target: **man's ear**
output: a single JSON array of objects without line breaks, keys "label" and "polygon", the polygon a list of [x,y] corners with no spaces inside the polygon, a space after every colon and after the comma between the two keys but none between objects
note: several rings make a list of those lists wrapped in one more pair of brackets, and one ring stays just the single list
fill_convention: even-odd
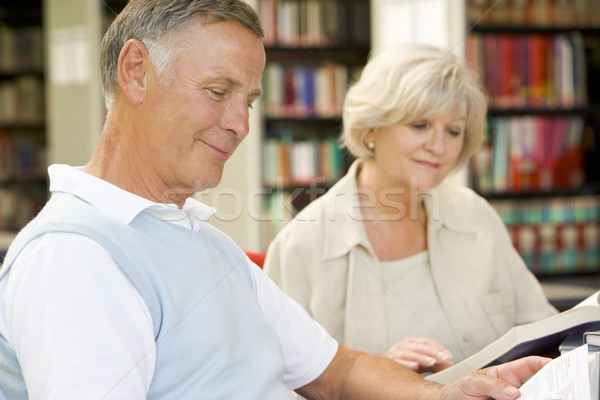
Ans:
[{"label": "man's ear", "polygon": [[126,96],[132,104],[142,104],[146,96],[147,82],[151,69],[149,54],[145,45],[140,41],[136,39],[130,39],[125,44],[121,50],[118,63],[118,77],[121,90]]}]

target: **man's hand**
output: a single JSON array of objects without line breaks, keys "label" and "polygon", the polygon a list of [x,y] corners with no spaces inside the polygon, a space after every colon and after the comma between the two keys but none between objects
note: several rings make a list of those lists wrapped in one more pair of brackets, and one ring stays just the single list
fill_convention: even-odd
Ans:
[{"label": "man's hand", "polygon": [[384,356],[404,366],[409,369],[420,373],[425,372],[437,372],[447,368],[453,365],[449,360],[452,356],[449,350],[430,337],[409,337],[397,343],[386,352]]},{"label": "man's hand", "polygon": [[524,358],[475,372],[448,384],[443,387],[438,398],[446,400],[469,400],[493,398],[497,400],[512,400],[518,398],[520,394],[517,388],[521,386],[522,381],[538,372],[545,365],[552,359],[534,356]]},{"label": "man's hand", "polygon": [[333,399],[388,400],[480,400],[492,398],[499,400],[515,400],[519,395],[518,388],[523,380],[531,376],[541,369],[550,359],[539,357],[530,357],[475,372],[443,386],[427,380],[397,363],[382,357],[351,350],[340,346],[336,355],[326,370],[316,380],[296,390],[304,397],[310,399],[329,400]]}]

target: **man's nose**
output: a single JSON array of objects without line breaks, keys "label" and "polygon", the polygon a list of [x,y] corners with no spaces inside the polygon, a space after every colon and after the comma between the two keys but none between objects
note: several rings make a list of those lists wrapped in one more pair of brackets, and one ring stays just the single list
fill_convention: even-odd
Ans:
[{"label": "man's nose", "polygon": [[245,138],[249,131],[249,109],[246,101],[237,100],[231,101],[225,111],[220,123],[222,129],[227,130],[235,134],[241,140]]}]

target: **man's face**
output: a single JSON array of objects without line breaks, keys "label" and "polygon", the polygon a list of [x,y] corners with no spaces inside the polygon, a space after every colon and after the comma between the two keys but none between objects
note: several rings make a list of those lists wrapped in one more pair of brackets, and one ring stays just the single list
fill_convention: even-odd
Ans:
[{"label": "man's face", "polygon": [[265,64],[265,54],[262,41],[249,30],[233,22],[221,22],[206,24],[195,22],[184,28],[181,34],[182,43],[175,60],[175,78],[166,87],[156,83],[156,77],[151,78],[143,114],[147,121],[132,121],[145,127],[145,132],[140,132],[136,140],[140,147],[138,154],[144,158],[142,165],[149,166],[151,170],[142,172],[154,174],[166,191],[183,191],[189,195],[193,192],[216,186],[220,180],[225,163],[249,131],[249,107],[260,94],[261,75]]}]

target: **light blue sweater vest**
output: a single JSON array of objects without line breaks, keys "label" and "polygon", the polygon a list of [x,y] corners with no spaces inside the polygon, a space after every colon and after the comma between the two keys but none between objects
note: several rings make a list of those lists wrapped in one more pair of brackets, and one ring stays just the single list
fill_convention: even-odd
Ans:
[{"label": "light blue sweater vest", "polygon": [[[21,250],[34,238],[49,232],[70,232],[87,236],[107,250],[139,291],[147,306],[153,322],[156,345],[156,367],[147,399],[194,399],[209,399],[278,400],[291,398],[290,392],[283,383],[284,360],[278,336],[262,312],[254,293],[252,280],[243,253],[229,238],[207,223],[197,232],[140,213],[128,226],[109,218],[79,198],[68,194],[56,193],[37,217],[26,226],[11,245],[0,274],[2,280]],[[5,340],[0,336],[0,397],[19,400],[28,398],[18,359]]]}]

